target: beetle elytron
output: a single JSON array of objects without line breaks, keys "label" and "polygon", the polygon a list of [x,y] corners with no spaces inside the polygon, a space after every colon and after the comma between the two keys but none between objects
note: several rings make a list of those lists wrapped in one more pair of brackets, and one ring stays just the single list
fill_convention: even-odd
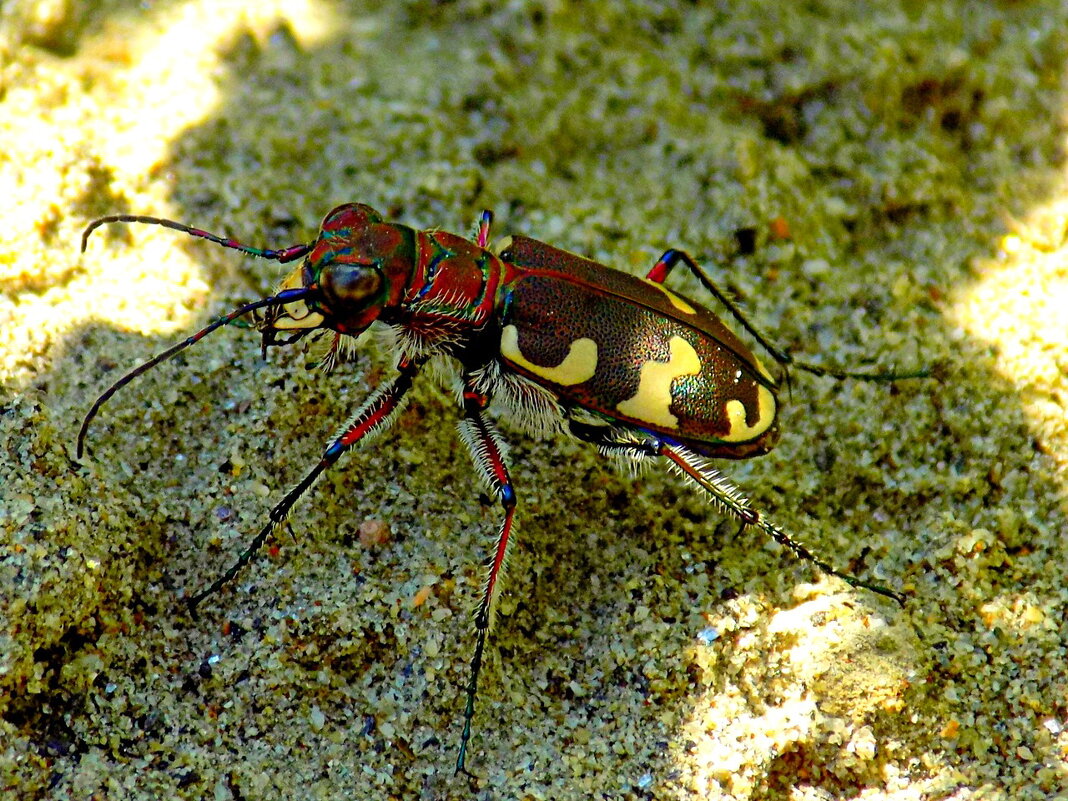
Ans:
[{"label": "beetle elytron", "polygon": [[[510,237],[488,250],[491,213],[483,212],[474,241],[440,231],[421,231],[388,222],[367,205],[344,204],[327,214],[315,241],[278,250],[259,249],[166,219],[119,214],[92,221],[82,236],[83,252],[93,229],[111,222],[155,223],[255,256],[284,263],[303,260],[272,296],[240,307],[123,376],[97,399],[82,423],[76,447],[80,459],[88,426],[102,405],[125,384],[222,326],[251,314],[266,347],[292,343],[317,330],[334,332],[326,362],[332,365],[362,332],[377,321],[394,332],[398,376],[375,391],[328,446],[317,465],[270,511],[269,520],[230,569],[189,601],[192,608],[238,575],[313,483],[352,446],[394,421],[416,376],[431,358],[459,367],[457,380],[463,411],[458,430],[482,480],[502,508],[503,518],[475,617],[476,635],[456,769],[464,772],[484,647],[500,588],[498,580],[509,550],[516,500],[502,442],[487,412],[492,400],[521,428],[536,435],[567,433],[629,463],[660,458],[745,525],[756,526],[792,552],[850,583],[901,601],[896,593],[835,570],[762,516],[734,484],[708,463],[711,458],[743,459],[768,453],[779,436],[777,395],[790,364],[819,375],[885,380],[926,376],[926,371],[892,374],[846,373],[798,363],[763,338],[690,256],[668,249],[643,280],[523,236]],[[662,286],[672,269],[682,263],[781,367],[782,377],[775,379],[748,347],[712,312]]]}]

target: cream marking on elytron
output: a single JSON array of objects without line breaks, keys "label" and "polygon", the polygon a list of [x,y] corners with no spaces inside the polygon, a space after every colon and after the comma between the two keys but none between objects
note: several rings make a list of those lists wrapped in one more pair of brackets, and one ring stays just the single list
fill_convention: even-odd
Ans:
[{"label": "cream marking on elytron", "polygon": [[760,360],[760,359],[753,354],[752,359],[753,366],[755,366],[764,378],[773,383],[776,382]]},{"label": "cream marking on elytron", "polygon": [[672,401],[672,383],[676,378],[699,374],[701,367],[700,360],[694,347],[679,335],[670,339],[670,358],[665,362],[651,360],[642,365],[638,389],[634,396],[617,404],[616,409],[626,416],[665,428],[677,428],[679,419],[668,410]]},{"label": "cream marking on elytron", "polygon": [[725,409],[729,422],[729,432],[722,440],[726,442],[742,442],[755,438],[767,430],[774,420],[776,408],[774,397],[768,389],[763,386],[758,386],[758,416],[756,422],[750,427],[746,421],[746,408],[740,400],[732,399],[725,404]]},{"label": "cream marking on elytron", "polygon": [[598,360],[598,350],[596,342],[589,338],[579,338],[572,341],[567,355],[558,366],[548,367],[532,363],[524,357],[518,346],[518,329],[513,324],[503,327],[499,352],[507,359],[552,383],[563,386],[568,386],[580,384],[592,378],[596,371]]},{"label": "cream marking on elytron", "polygon": [[679,296],[670,291],[661,284],[646,279],[642,279],[646,284],[659,290],[666,296],[675,308],[684,313],[689,314],[696,314],[696,309]]}]

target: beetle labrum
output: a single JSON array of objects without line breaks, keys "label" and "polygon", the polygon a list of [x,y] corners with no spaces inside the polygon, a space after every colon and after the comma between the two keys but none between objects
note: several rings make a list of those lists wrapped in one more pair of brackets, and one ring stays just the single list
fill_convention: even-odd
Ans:
[{"label": "beetle labrum", "polygon": [[[474,241],[442,231],[421,231],[387,221],[365,204],[343,204],[327,214],[314,241],[277,250],[259,249],[166,219],[118,214],[94,220],[82,235],[82,252],[95,228],[113,222],[158,224],[247,254],[284,263],[302,260],[274,295],[239,307],[124,375],[99,396],[83,420],[76,444],[80,459],[89,425],[103,404],[128,382],[219,328],[251,314],[264,348],[292,343],[315,331],[334,332],[326,362],[334,362],[375,321],[393,330],[397,362],[397,377],[377,388],[328,445],[316,466],[271,509],[268,521],[233,565],[206,589],[188,599],[191,609],[234,578],[249,562],[319,476],[362,439],[388,426],[396,417],[417,374],[430,359],[443,359],[458,367],[458,394],[464,411],[458,429],[484,485],[501,506],[503,516],[475,615],[476,634],[456,770],[464,772],[485,642],[493,620],[517,502],[505,457],[505,447],[488,412],[492,400],[520,428],[535,435],[565,434],[597,446],[603,454],[631,463],[660,458],[743,524],[756,527],[797,555],[847,582],[902,602],[898,593],[834,569],[763,516],[708,460],[749,458],[767,453],[778,439],[778,393],[791,365],[818,375],[886,381],[927,376],[927,371],[870,374],[828,370],[798,362],[769,344],[689,255],[668,249],[643,279],[523,236],[508,237],[489,250],[490,211],[483,212]],[[777,380],[743,342],[712,312],[663,286],[670,272],[684,265],[779,365],[783,375]]]}]

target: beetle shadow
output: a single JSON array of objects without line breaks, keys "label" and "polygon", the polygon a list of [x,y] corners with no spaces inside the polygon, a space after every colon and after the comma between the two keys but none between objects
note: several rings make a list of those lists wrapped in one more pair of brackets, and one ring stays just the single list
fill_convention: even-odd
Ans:
[{"label": "beetle shadow", "polygon": [[[978,739],[1021,717],[1021,698],[989,692],[1011,673],[1008,662],[1048,662],[1053,632],[991,611],[1026,604],[1053,619],[1057,600],[1032,586],[1043,564],[1064,564],[1062,484],[1013,382],[999,375],[986,343],[958,335],[938,299],[979,280],[981,252],[946,258],[934,241],[953,236],[954,197],[997,204],[1001,195],[961,174],[931,193],[893,199],[873,190],[841,218],[834,281],[807,262],[782,260],[773,300],[754,276],[714,274],[743,296],[763,329],[786,328],[785,346],[850,351],[850,329],[824,331],[820,318],[858,300],[856,286],[869,287],[860,339],[919,330],[917,356],[953,354],[945,381],[890,389],[797,378],[780,448],[758,463],[725,466],[772,517],[857,570],[909,584],[917,607],[898,614],[915,621],[925,640],[861,593],[843,601],[848,625],[796,589],[812,572],[727,526],[679,481],[650,472],[633,482],[602,466],[591,449],[525,442],[514,447],[523,547],[512,562],[507,610],[493,636],[495,670],[484,679],[471,758],[488,785],[517,796],[525,786],[565,787],[577,770],[592,792],[668,796],[691,778],[712,789],[750,780],[768,797],[801,780],[842,799],[883,785],[884,768],[935,753],[948,765],[967,771],[970,751],[942,738],[948,721],[967,717],[961,698],[980,693],[989,707],[974,727]],[[423,386],[393,432],[324,480],[294,517],[298,542],[280,536],[281,556],[263,558],[195,624],[181,617],[171,593],[211,578],[259,527],[269,504],[310,467],[333,429],[353,412],[367,388],[343,370],[327,377],[301,369],[308,358],[283,354],[264,367],[242,332],[221,331],[114,399],[93,428],[93,461],[75,509],[50,525],[95,518],[89,552],[103,551],[117,585],[80,610],[86,619],[114,614],[133,594],[156,611],[142,638],[109,654],[107,676],[131,683],[140,703],[165,709],[168,731],[213,731],[227,702],[248,703],[248,720],[224,730],[225,747],[245,755],[228,780],[245,787],[259,771],[287,782],[321,774],[341,793],[368,764],[390,775],[389,790],[458,793],[444,778],[457,740],[470,640],[467,613],[499,514],[493,504],[478,510],[451,429],[451,398]],[[556,45],[515,31],[507,11],[491,17],[487,58],[450,48],[481,15],[469,5],[415,4],[405,13],[354,6],[312,45],[293,19],[264,29],[233,24],[218,77],[218,109],[175,137],[159,173],[174,172],[173,216],[275,246],[304,241],[333,201],[368,200],[393,218],[457,229],[483,204],[508,209],[518,231],[594,253],[640,248],[637,236],[664,236],[663,227],[630,223],[638,164],[669,161],[679,173],[664,197],[639,210],[647,219],[718,220],[727,231],[748,221],[709,188],[724,152],[700,134],[679,140],[654,99],[639,124],[623,99],[598,93],[583,72],[611,71],[612,51],[641,41],[639,23],[601,53],[563,48],[574,23],[529,13],[535,31],[558,25],[568,34]],[[827,120],[853,120],[848,79],[758,97],[690,87],[698,102],[727,107],[726,122],[784,158],[811,158]],[[39,383],[52,426],[63,431],[116,371],[172,342],[172,335],[131,333],[113,322],[85,322],[67,334]],[[900,88],[902,130],[936,127],[940,145],[968,164],[990,97],[976,97],[980,80],[959,67]],[[197,262],[212,293],[181,288],[215,312],[231,299],[267,292],[279,273],[197,242],[175,243],[174,257]],[[727,718],[770,727],[779,708],[808,716],[795,737],[769,746],[727,778],[717,766]],[[836,687],[868,678],[834,673],[826,657],[865,660],[889,652],[887,676],[909,663],[914,675],[849,711]],[[1061,765],[1055,741],[1042,738],[1041,719],[1066,716],[1050,699],[1011,730],[1038,760]],[[804,672],[798,632],[777,615],[811,607],[811,638],[824,645],[824,670]],[[389,519],[392,541],[352,553],[360,521]],[[116,771],[168,733],[137,722]],[[575,86],[552,100],[526,75],[533,65]],[[168,678],[159,689],[138,684],[136,666],[144,651]],[[74,727],[85,741],[129,722],[117,713]],[[97,186],[78,208],[152,213],[109,188],[118,207],[102,209]],[[758,253],[736,265],[744,272],[789,244],[761,233]],[[819,187],[851,178],[829,160],[810,171]],[[256,744],[266,730],[295,763],[276,764]],[[660,35],[686,51],[685,27],[665,14]],[[729,65],[691,53],[694,81]],[[851,624],[867,615],[892,632],[872,641]],[[133,233],[109,234],[91,246],[117,258],[121,241]],[[787,706],[796,687],[818,688],[814,706]],[[371,377],[389,374],[379,355],[358,367]],[[902,735],[904,709],[920,715],[917,734]],[[762,67],[772,77],[794,58],[784,52]],[[182,620],[182,638],[159,633],[168,619]],[[836,738],[843,719],[855,727],[845,749]],[[852,759],[867,744],[869,730],[878,756]],[[1043,70],[1064,72],[1060,53]],[[991,258],[996,242],[975,237]],[[961,661],[985,653],[979,669]],[[57,774],[76,775],[73,758]],[[60,682],[55,697],[78,689]]]}]

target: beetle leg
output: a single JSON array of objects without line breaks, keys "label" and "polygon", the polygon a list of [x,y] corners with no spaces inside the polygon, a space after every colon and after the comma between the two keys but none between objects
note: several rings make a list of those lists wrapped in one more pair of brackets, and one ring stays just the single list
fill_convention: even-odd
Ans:
[{"label": "beetle leg", "polygon": [[888,589],[839,571],[797,542],[784,531],[766,519],[753,507],[737,485],[709,464],[706,458],[680,445],[650,434],[644,439],[626,431],[569,420],[570,432],[579,439],[597,445],[603,453],[620,456],[637,463],[649,456],[659,455],[668,459],[672,467],[708,493],[713,501],[724,511],[740,520],[744,526],[755,526],[798,557],[814,564],[824,572],[842,579],[852,586],[864,588],[904,604],[904,597]]},{"label": "beetle leg", "polygon": [[493,556],[485,562],[489,569],[483,586],[481,599],[475,615],[476,645],[471,665],[460,748],[455,771],[467,773],[464,765],[467,747],[469,741],[484,647],[489,630],[492,625],[509,546],[516,503],[516,497],[505,461],[505,447],[492,423],[486,417],[489,396],[476,390],[473,377],[465,374],[463,396],[464,416],[459,425],[459,433],[471,455],[477,471],[489,490],[499,501],[504,511],[504,519],[500,527]]},{"label": "beetle leg", "polygon": [[793,363],[792,357],[787,353],[776,348],[755,328],[737,306],[719,289],[706,272],[693,258],[683,251],[669,248],[660,258],[647,275],[645,279],[662,285],[673,268],[681,262],[699,281],[711,295],[724,306],[745,330],[781,365],[788,365]]},{"label": "beetle leg", "polygon": [[569,432],[578,439],[595,445],[606,455],[617,456],[636,464],[647,457],[660,455],[658,444],[654,438],[628,438],[617,429],[610,426],[588,424],[574,419],[568,419]]},{"label": "beetle leg", "polygon": [[839,380],[854,379],[881,382],[891,382],[904,379],[929,377],[932,373],[929,368],[903,372],[857,372],[837,370],[794,360],[791,354],[775,347],[753,325],[737,306],[716,285],[704,269],[686,252],[669,248],[660,258],[647,275],[645,279],[662,285],[673,268],[681,262],[699,281],[711,295],[724,306],[745,330],[760,344],[773,359],[785,369],[792,366],[818,376],[832,377]]},{"label": "beetle leg", "polygon": [[324,471],[334,464],[345,452],[369,435],[379,432],[393,422],[420,366],[420,362],[403,359],[398,366],[400,373],[390,384],[381,388],[365,402],[363,406],[326,449],[317,465],[270,511],[268,522],[231,567],[208,587],[190,598],[187,603],[191,613],[206,598],[220,589],[234,578],[253,558],[274,530],[286,520],[290,510]]},{"label": "beetle leg", "polygon": [[493,218],[493,211],[486,209],[482,211],[476,228],[475,241],[478,247],[483,248],[487,247],[489,240],[489,233]]},{"label": "beetle leg", "polygon": [[844,580],[851,586],[864,588],[894,600],[904,607],[904,596],[880,585],[867,582],[852,575],[837,570],[796,541],[780,528],[764,518],[743,495],[739,487],[709,464],[705,458],[680,445],[661,439],[658,453],[666,458],[677,471],[706,491],[723,510],[739,519],[746,526],[755,526],[798,557],[814,564],[824,572]]}]

